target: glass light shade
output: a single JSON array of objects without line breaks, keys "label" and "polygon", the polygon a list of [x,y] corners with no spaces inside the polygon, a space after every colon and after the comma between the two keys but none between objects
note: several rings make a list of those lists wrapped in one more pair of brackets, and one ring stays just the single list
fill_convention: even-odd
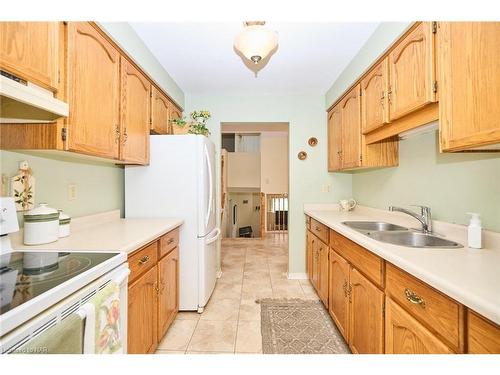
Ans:
[{"label": "glass light shade", "polygon": [[250,26],[246,26],[236,37],[234,43],[234,47],[248,59],[256,64],[267,57],[270,52],[278,45],[278,36],[276,32],[267,29],[261,25],[254,25]]}]

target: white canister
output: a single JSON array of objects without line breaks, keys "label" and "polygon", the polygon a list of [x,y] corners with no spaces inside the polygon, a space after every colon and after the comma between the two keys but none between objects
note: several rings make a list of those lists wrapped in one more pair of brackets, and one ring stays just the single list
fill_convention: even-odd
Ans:
[{"label": "white canister", "polygon": [[59,232],[58,236],[59,238],[66,237],[70,235],[70,227],[71,217],[63,212],[61,209],[58,210],[59,214]]},{"label": "white canister", "polygon": [[41,203],[39,206],[27,212],[24,216],[24,245],[36,245],[49,243],[57,241],[59,236],[59,212],[55,209],[50,207],[45,203]]}]

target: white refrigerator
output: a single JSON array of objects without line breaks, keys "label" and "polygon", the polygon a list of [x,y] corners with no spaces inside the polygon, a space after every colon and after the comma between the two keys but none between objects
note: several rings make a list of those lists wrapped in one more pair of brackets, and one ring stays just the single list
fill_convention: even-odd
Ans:
[{"label": "white refrigerator", "polygon": [[217,268],[216,259],[216,243],[221,230],[216,227],[215,186],[215,145],[207,138],[200,135],[156,135],[150,137],[150,166],[125,166],[125,218],[178,217],[185,221],[180,229],[180,306],[180,310],[188,310],[202,312],[212,293],[215,285]]}]

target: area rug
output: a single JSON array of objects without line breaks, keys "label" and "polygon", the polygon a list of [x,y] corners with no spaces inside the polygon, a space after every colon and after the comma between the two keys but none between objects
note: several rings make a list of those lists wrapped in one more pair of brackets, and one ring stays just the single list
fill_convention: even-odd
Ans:
[{"label": "area rug", "polygon": [[316,300],[286,299],[262,299],[255,302],[261,303],[261,319],[262,349],[264,354],[347,354],[351,353],[345,341],[321,302]]}]

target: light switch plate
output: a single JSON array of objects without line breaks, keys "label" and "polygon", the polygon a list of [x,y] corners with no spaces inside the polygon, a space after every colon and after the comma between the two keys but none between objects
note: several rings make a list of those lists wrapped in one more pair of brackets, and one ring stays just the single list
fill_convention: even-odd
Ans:
[{"label": "light switch plate", "polygon": [[322,191],[323,193],[327,193],[330,192],[330,187],[332,187],[328,184],[324,184],[323,186],[322,184]]},{"label": "light switch plate", "polygon": [[76,184],[68,184],[68,200],[76,200],[77,198],[77,188]]}]

